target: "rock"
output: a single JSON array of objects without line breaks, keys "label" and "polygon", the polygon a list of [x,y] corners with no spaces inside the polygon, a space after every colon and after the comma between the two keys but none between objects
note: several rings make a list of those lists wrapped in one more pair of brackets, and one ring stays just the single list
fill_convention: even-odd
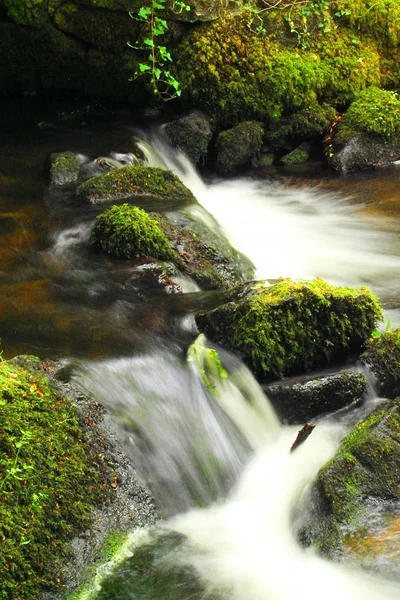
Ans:
[{"label": "rock", "polygon": [[165,125],[164,131],[169,141],[173,147],[180,150],[195,164],[203,163],[207,157],[208,149],[212,136],[212,130],[211,123],[205,115],[199,111],[195,111],[191,113],[173,121]]},{"label": "rock", "polygon": [[149,197],[173,203],[191,204],[196,201],[190,190],[171,172],[160,168],[140,166],[128,166],[91,178],[78,187],[78,195],[82,200],[94,204],[139,198]]},{"label": "rock", "polygon": [[367,522],[370,509],[368,501],[375,504],[390,500],[400,500],[400,397],[397,400],[383,403],[363,421],[354,427],[348,436],[344,438],[336,455],[320,471],[311,492],[311,496],[313,509],[301,535],[304,541],[316,545],[320,551],[330,556],[342,553],[347,539],[359,530],[360,525]]},{"label": "rock", "polygon": [[371,87],[360,93],[342,117],[338,117],[334,122],[329,133],[324,141],[324,153],[329,165],[334,169],[341,172],[357,171],[368,168],[382,166],[392,163],[400,158],[400,102],[395,93]]},{"label": "rock", "polygon": [[209,339],[238,353],[258,376],[268,380],[292,374],[303,373],[320,366],[344,359],[346,355],[359,350],[374,328],[377,321],[382,320],[382,312],[377,300],[367,288],[343,288],[332,286],[320,279],[307,282],[294,282],[288,279],[283,279],[270,286],[264,282],[253,282],[231,289],[224,304],[214,310],[196,315],[196,322],[200,331],[205,333]]},{"label": "rock", "polygon": [[258,156],[261,150],[264,129],[261,123],[248,121],[239,124],[231,129],[221,132],[217,139],[216,150],[217,154],[216,161],[216,168],[219,173],[228,174],[249,163]]},{"label": "rock", "polygon": [[172,248],[179,258],[178,266],[184,273],[190,277],[203,289],[213,290],[218,289],[226,289],[238,283],[242,283],[254,276],[255,268],[249,259],[232,247],[215,222],[213,228],[205,222],[213,223],[213,217],[198,206],[194,206],[192,210],[188,209],[176,216],[173,220],[159,214],[157,218],[161,228],[169,240]]},{"label": "rock", "polygon": [[360,401],[367,390],[367,382],[364,374],[357,371],[344,371],[339,373],[317,377],[304,377],[291,381],[286,381],[264,385],[263,388],[281,420],[289,424],[304,423],[320,415],[335,411]]},{"label": "rock", "polygon": [[373,374],[378,394],[389,399],[393,399],[400,395],[400,328],[385,332],[379,338],[370,340],[365,351],[360,358],[362,365],[366,366]]},{"label": "rock", "polygon": [[151,301],[157,293],[170,294],[178,294],[182,293],[182,289],[179,285],[175,283],[171,277],[179,275],[178,269],[169,263],[163,263],[149,259],[141,259],[135,266],[133,273],[127,282],[125,283],[124,288],[134,291],[139,296]]},{"label": "rock", "polygon": [[59,186],[77,181],[80,173],[80,162],[78,156],[72,152],[66,151],[67,152],[53,153],[50,156],[50,185]]},{"label": "rock", "polygon": [[311,145],[307,142],[303,142],[303,143],[288,154],[285,155],[281,158],[280,162],[285,165],[299,164],[303,164],[309,160],[310,156]]},{"label": "rock", "polygon": [[134,44],[138,38],[139,30],[139,22],[131,17],[125,12],[101,10],[93,7],[80,6],[75,3],[64,3],[55,13],[54,18],[54,22],[57,28],[63,32],[95,48],[113,53],[120,53],[127,49],[128,42]]},{"label": "rock", "polygon": [[[184,4],[187,5],[181,9],[174,3],[170,2],[172,8],[167,6],[169,18],[177,20],[180,20],[192,23],[213,21],[219,18],[223,12],[235,13],[239,11],[244,0],[238,0],[237,2],[233,2],[230,0],[215,0],[211,2],[208,0],[185,0]],[[191,9],[187,11],[186,6]]]},{"label": "rock", "polygon": [[93,247],[101,250],[114,257],[121,258],[131,258],[144,256],[165,259],[170,259],[173,255],[168,240],[155,221],[142,209],[125,203],[121,205],[111,207],[96,217],[91,235],[90,242]]}]

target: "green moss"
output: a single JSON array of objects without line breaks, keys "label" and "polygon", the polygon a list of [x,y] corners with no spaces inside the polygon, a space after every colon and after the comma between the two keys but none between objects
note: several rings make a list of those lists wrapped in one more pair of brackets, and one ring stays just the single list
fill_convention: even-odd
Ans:
[{"label": "green moss", "polygon": [[338,533],[337,540],[342,539],[341,529],[344,525],[349,526],[365,511],[365,500],[370,497],[399,499],[400,495],[400,482],[399,478],[400,456],[399,442],[400,438],[400,404],[399,400],[374,411],[369,417],[354,427],[348,436],[344,438],[336,455],[319,472],[317,482],[328,510],[328,518],[331,522],[328,529],[336,528]]},{"label": "green moss", "polygon": [[77,414],[70,402],[55,393],[44,376],[38,373],[34,374],[11,363],[0,362],[0,536],[2,547],[0,559],[1,598],[5,600],[17,599],[34,600],[38,598],[40,588],[57,584],[56,574],[65,558],[65,545],[76,532],[84,530],[89,523],[91,507],[105,497],[106,492],[95,463],[87,448],[87,442],[80,426]]},{"label": "green moss", "polygon": [[72,152],[68,151],[66,152],[58,153],[51,155],[50,178],[51,185],[63,185],[77,180],[79,175],[80,168],[80,164],[78,156]]},{"label": "green moss", "polygon": [[362,361],[370,368],[376,379],[378,390],[381,395],[390,398],[394,398],[400,394],[400,328],[385,332],[377,339],[371,339],[367,345],[366,350],[361,357]]},{"label": "green moss", "polygon": [[196,315],[196,321],[201,331],[216,341],[224,344],[240,353],[256,373],[269,379],[298,372],[303,372],[343,358],[346,353],[359,349],[369,336],[375,325],[382,317],[381,309],[376,298],[365,288],[350,289],[332,286],[318,279],[311,282],[296,282],[285,280],[266,288],[254,289],[243,298],[235,288],[231,293],[232,301],[208,313]]},{"label": "green moss", "polygon": [[141,197],[148,196],[163,200],[181,201],[183,203],[195,202],[195,198],[189,189],[172,172],[159,168],[140,166],[127,166],[92,178],[83,183],[78,189],[78,197],[95,204],[104,201],[110,200],[115,201],[137,196]]},{"label": "green moss", "polygon": [[246,14],[237,17],[222,19],[214,23],[193,28],[175,52],[179,81],[186,97],[213,117],[220,128],[227,128],[245,120],[259,120],[265,123],[277,122],[284,115],[318,103],[326,102],[333,106],[341,106],[351,101],[356,93],[368,85],[380,85],[380,56],[374,39],[366,39],[361,43],[355,32],[344,28],[334,28],[324,33],[316,26],[307,48],[293,47],[287,22],[280,16],[275,29],[264,37],[249,30]]},{"label": "green moss", "polygon": [[100,249],[113,256],[120,258],[131,258],[139,256],[147,256],[164,259],[172,258],[173,254],[167,238],[158,226],[157,222],[153,219],[142,209],[125,203],[118,206],[112,206],[96,218],[90,241],[93,246]]},{"label": "green moss", "polygon": [[219,134],[217,141],[217,154],[216,167],[219,172],[228,173],[245,164],[259,155],[262,145],[264,129],[260,123],[247,121],[241,123],[232,129],[224,131]]},{"label": "green moss", "polygon": [[205,336],[201,333],[189,348],[187,354],[188,361],[195,367],[205,387],[214,395],[218,396],[221,390],[222,382],[226,379],[228,375],[221,362],[217,351],[206,347],[205,342]]},{"label": "green moss", "polygon": [[400,101],[394,92],[387,91],[374,87],[370,87],[359,94],[346,112],[340,123],[340,140],[348,140],[358,134],[362,134],[371,135],[386,140],[392,140],[398,136],[400,131]]},{"label": "green moss", "polygon": [[394,48],[400,43],[400,6],[398,0],[335,0],[332,4],[332,12],[341,27],[345,23],[353,29],[373,36],[378,39],[381,45],[389,49]]},{"label": "green moss", "polygon": [[47,19],[46,4],[46,0],[25,0],[22,2],[19,0],[4,0],[3,3],[8,12],[8,14],[14,22],[20,25],[24,25],[38,27]]}]

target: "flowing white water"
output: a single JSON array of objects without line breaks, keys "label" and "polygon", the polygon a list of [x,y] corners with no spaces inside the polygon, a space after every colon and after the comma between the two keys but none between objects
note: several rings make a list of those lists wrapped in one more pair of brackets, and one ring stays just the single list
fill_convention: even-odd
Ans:
[{"label": "flowing white water", "polygon": [[[321,277],[334,284],[352,286],[367,285],[384,300],[400,297],[400,248],[398,233],[382,230],[379,218],[372,220],[363,216],[361,204],[336,192],[327,191],[316,185],[294,185],[290,180],[286,183],[245,178],[226,180],[205,184],[185,156],[174,151],[158,139],[154,139],[151,146],[141,141],[140,146],[150,165],[166,167],[176,172],[184,183],[190,188],[203,207],[213,215],[234,247],[250,258],[256,267],[256,279],[274,279],[280,277],[289,277],[295,279],[309,279]],[[392,314],[392,326],[400,326],[400,312],[397,308]]]},{"label": "flowing white water", "polygon": [[[164,509],[185,511],[162,524],[162,532],[181,533],[183,538],[181,551],[175,550],[164,558],[174,567],[191,565],[204,581],[204,599],[221,598],[232,600],[356,600],[399,600],[400,584],[321,559],[313,551],[300,548],[293,532],[293,515],[321,466],[333,455],[343,434],[342,426],[332,421],[320,422],[308,440],[293,453],[289,452],[298,428],[279,427],[265,399],[266,410],[257,409],[263,393],[248,371],[236,366],[220,393],[218,401],[205,389],[198,374],[180,355],[170,348],[139,357],[86,365],[82,385],[108,406],[125,437],[125,448],[136,459],[140,456]],[[400,258],[390,234],[367,226],[351,201],[313,187],[293,188],[281,183],[259,182],[244,179],[204,184],[186,159],[163,148],[159,152],[142,141],[139,145],[150,164],[174,169],[205,208],[217,218],[232,243],[254,261],[259,279],[286,276],[297,278],[323,277],[334,283],[354,285],[372,283],[375,290],[399,289]],[[123,584],[122,589],[101,599],[178,600],[168,589],[159,595],[150,588],[143,594]],[[179,600],[201,597],[181,590]],[[199,502],[206,507],[200,510],[191,508]]]}]

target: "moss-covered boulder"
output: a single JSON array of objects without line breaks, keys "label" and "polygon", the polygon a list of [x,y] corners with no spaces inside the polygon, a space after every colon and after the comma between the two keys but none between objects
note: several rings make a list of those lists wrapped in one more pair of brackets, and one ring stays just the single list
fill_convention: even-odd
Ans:
[{"label": "moss-covered boulder", "polygon": [[283,156],[280,161],[284,165],[290,166],[288,165],[302,164],[308,161],[310,157],[311,153],[311,146],[308,142],[304,142],[299,146],[289,153]]},{"label": "moss-covered boulder", "polygon": [[38,27],[44,23],[48,18],[47,9],[47,4],[46,0],[28,0],[21,2],[18,0],[3,0],[5,8],[6,8],[9,16],[14,22],[20,25],[24,25],[34,27]]},{"label": "moss-covered boulder", "polygon": [[139,31],[139,22],[131,17],[125,12],[97,9],[92,6],[82,6],[72,3],[63,3],[54,15],[54,24],[63,32],[95,48],[108,51],[112,53],[120,53],[127,49],[128,42],[134,44],[137,39]]},{"label": "moss-covered boulder", "polygon": [[361,356],[361,361],[373,374],[378,393],[382,396],[391,399],[395,398],[400,395],[400,329],[398,328],[393,330],[385,332],[377,339],[372,339],[368,342],[366,350]]},{"label": "moss-covered boulder", "polygon": [[297,423],[304,423],[322,414],[330,413],[361,401],[367,389],[367,382],[366,377],[363,373],[353,370],[317,377],[305,377],[264,385],[263,388],[274,407],[279,417],[285,422],[290,424]]},{"label": "moss-covered boulder", "polygon": [[207,157],[209,145],[212,137],[212,127],[210,121],[204,114],[199,111],[194,111],[166,124],[163,130],[172,146],[180,150],[195,164],[203,163]]},{"label": "moss-covered boulder", "polygon": [[145,256],[163,259],[172,258],[173,254],[167,238],[158,225],[145,211],[140,208],[126,204],[112,206],[97,217],[92,230],[90,241],[93,247],[100,249],[114,257],[121,258],[131,258]]},{"label": "moss-covered boulder", "polygon": [[70,151],[55,153],[50,154],[50,181],[51,185],[58,186],[77,181],[80,171],[80,162],[78,156],[74,153]]},{"label": "moss-covered boulder", "polygon": [[376,324],[383,316],[377,300],[367,288],[343,288],[330,285],[320,279],[308,282],[296,282],[284,279],[270,286],[263,282],[248,284],[230,291],[226,303],[212,311],[196,314],[196,322],[200,331],[204,332],[210,339],[240,354],[258,376],[269,380],[291,374],[305,372],[320,366],[344,359],[348,353],[358,351],[370,335]]},{"label": "moss-covered boulder", "polygon": [[[299,43],[295,32],[291,34],[285,12],[269,10],[263,16],[265,34],[249,29],[249,14],[245,11],[234,17],[224,16],[214,23],[197,26],[190,30],[174,52],[178,77],[185,98],[213,118],[218,128],[227,129],[243,121],[254,120],[269,124],[277,122],[282,117],[312,106],[327,104],[336,107],[346,105],[354,99],[355,94],[368,85],[381,83],[381,58],[375,39],[360,40],[356,31],[336,27],[331,14],[326,14],[327,21],[324,33],[318,26],[318,19],[313,17],[312,32],[309,24],[307,31],[307,43]],[[303,5],[299,3],[290,9],[292,19],[295,12],[299,13],[299,30],[304,31],[304,23],[300,15]],[[390,71],[396,76],[396,68],[393,64]]]},{"label": "moss-covered boulder", "polygon": [[228,174],[258,158],[261,150],[264,130],[262,124],[255,122],[243,122],[229,130],[221,132],[218,136],[216,146],[216,168],[219,173]]},{"label": "moss-covered boulder", "polygon": [[57,581],[65,556],[66,545],[76,533],[84,531],[90,521],[92,507],[106,499],[109,494],[111,482],[101,463],[101,456],[92,453],[77,412],[73,405],[53,387],[43,373],[31,369],[30,364],[39,361],[27,357],[17,365],[10,361],[0,361],[0,534],[2,545],[0,565],[1,597],[11,600],[36,600],[42,587],[59,587]]},{"label": "moss-covered boulder", "polygon": [[192,192],[171,172],[160,168],[140,166],[127,166],[101,175],[95,176],[79,186],[78,195],[82,200],[95,204],[147,197],[151,197],[163,201],[168,201],[172,204],[180,203],[185,204],[196,202]]},{"label": "moss-covered boulder", "polygon": [[312,492],[314,510],[309,523],[304,529],[303,536],[309,543],[313,543],[323,552],[329,554],[342,551],[346,539],[368,516],[368,499],[374,504],[388,500],[400,500],[400,398],[379,407],[363,421],[354,427],[348,436],[344,438],[336,455],[320,470]]},{"label": "moss-covered boulder", "polygon": [[330,132],[324,141],[324,151],[329,165],[336,170],[345,172],[386,165],[400,158],[400,101],[395,93],[372,87],[360,93],[343,116],[335,121]]}]

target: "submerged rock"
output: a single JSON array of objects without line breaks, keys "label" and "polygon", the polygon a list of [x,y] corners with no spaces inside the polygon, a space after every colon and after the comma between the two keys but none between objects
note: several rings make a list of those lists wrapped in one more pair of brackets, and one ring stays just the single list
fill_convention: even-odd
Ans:
[{"label": "submerged rock", "polygon": [[335,170],[343,172],[355,171],[389,164],[400,158],[400,101],[395,93],[371,87],[360,93],[343,116],[335,121],[330,132],[324,141],[324,152],[329,165]]},{"label": "submerged rock", "polygon": [[343,553],[347,541],[365,526],[371,506],[390,500],[400,500],[400,397],[396,400],[382,404],[363,421],[354,427],[348,436],[344,438],[336,455],[319,471],[317,479],[311,491],[312,509],[308,522],[300,535],[307,544],[313,543],[321,552],[330,555]]},{"label": "submerged rock", "polygon": [[264,130],[263,124],[256,122],[248,121],[239,124],[231,129],[221,132],[217,139],[216,149],[217,153],[216,162],[216,167],[217,171],[223,174],[229,174],[239,167],[244,166],[259,156],[261,150]]},{"label": "submerged rock", "polygon": [[391,399],[395,398],[400,395],[400,328],[385,332],[377,339],[371,339],[368,344],[366,350],[360,357],[362,364],[366,366],[372,372],[379,395]]},{"label": "submerged rock", "polygon": [[294,381],[286,381],[262,386],[281,420],[290,424],[305,422],[320,415],[338,410],[356,402],[360,402],[367,389],[367,380],[363,373],[355,371],[345,371],[338,373],[317,377],[303,377]]},{"label": "submerged rock", "polygon": [[341,288],[330,285],[320,279],[308,282],[295,282],[285,278],[270,286],[263,282],[254,282],[230,290],[225,304],[211,311],[197,314],[196,320],[199,330],[212,340],[238,353],[258,376],[270,380],[287,375],[305,372],[320,366],[344,359],[347,354],[359,350],[371,333],[378,321],[382,319],[382,312],[377,300],[367,288]]},{"label": "submerged rock", "polygon": [[91,178],[79,186],[78,195],[82,200],[95,204],[147,197],[151,197],[159,200],[177,202],[184,204],[196,202],[192,192],[170,171],[155,167],[147,167],[141,166],[126,166]]},{"label": "submerged rock", "polygon": [[80,162],[78,156],[72,152],[66,151],[67,152],[53,153],[50,156],[50,181],[51,185],[58,186],[77,181],[80,173]]},{"label": "submerged rock", "polygon": [[166,124],[164,130],[167,137],[172,146],[180,150],[195,164],[203,162],[206,158],[208,153],[208,149],[212,136],[212,129],[210,121],[204,114],[199,111],[195,111]]}]

